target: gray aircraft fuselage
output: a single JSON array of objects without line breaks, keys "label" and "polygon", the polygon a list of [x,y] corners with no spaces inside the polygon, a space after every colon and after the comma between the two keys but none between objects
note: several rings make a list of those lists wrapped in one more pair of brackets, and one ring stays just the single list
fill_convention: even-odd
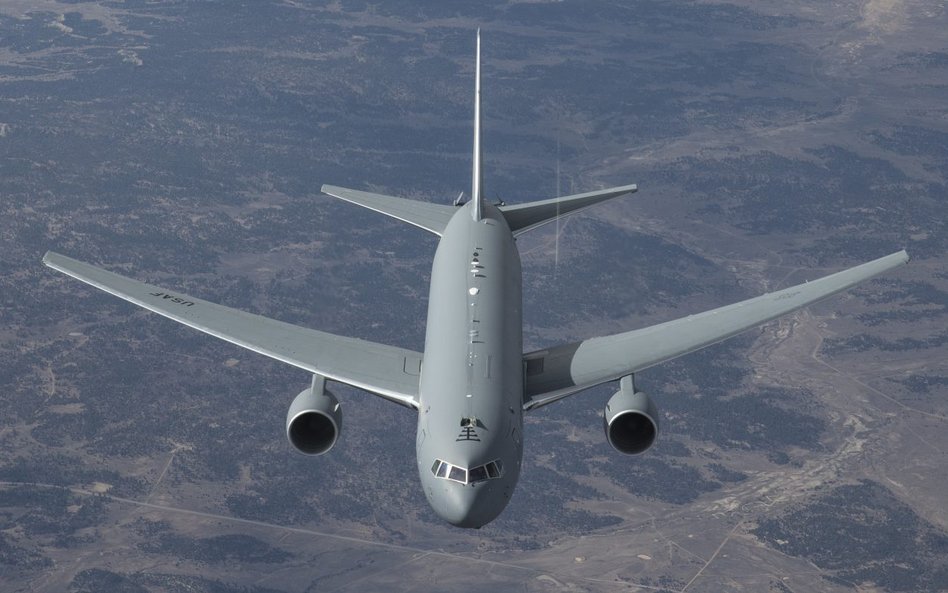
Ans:
[{"label": "gray aircraft fuselage", "polygon": [[[482,203],[481,220],[474,220],[474,201],[460,207],[445,229],[435,254],[431,275],[426,338],[420,383],[420,403],[416,442],[418,470],[425,495],[437,515],[458,527],[479,527],[492,521],[507,505],[518,480],[522,460],[523,396],[521,263],[514,237],[503,215],[493,205]],[[436,459],[468,470],[498,460],[502,466],[499,478],[465,483],[434,475]]]},{"label": "gray aircraft fuselage", "polygon": [[607,403],[602,416],[607,440],[621,454],[639,454],[650,448],[658,433],[658,410],[649,397],[635,388],[635,373],[720,341],[842,291],[910,260],[905,250],[806,283],[656,325],[525,353],[522,348],[522,281],[520,257],[514,236],[570,213],[637,190],[636,185],[626,185],[518,205],[495,207],[483,199],[480,100],[480,35],[478,31],[475,71],[474,134],[471,201],[458,208],[325,185],[321,191],[441,235],[432,266],[424,353],[295,326],[140,282],[50,251],[43,257],[44,264],[139,306],[206,333],[313,373],[311,384],[292,401],[287,414],[286,436],[296,449],[311,456],[328,452],[339,437],[342,415],[338,400],[325,388],[327,379],[350,385],[419,411],[415,451],[420,479],[428,503],[441,518],[458,527],[478,528],[494,520],[507,506],[518,481],[522,462],[523,414],[596,385],[619,380],[619,389]]}]

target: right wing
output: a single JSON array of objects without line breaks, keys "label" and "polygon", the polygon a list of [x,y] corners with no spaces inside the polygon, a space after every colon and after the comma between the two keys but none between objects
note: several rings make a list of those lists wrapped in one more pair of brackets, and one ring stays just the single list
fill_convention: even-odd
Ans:
[{"label": "right wing", "polygon": [[526,382],[524,410],[529,410],[551,403],[587,388],[623,377],[715,343],[840,292],[868,279],[905,263],[910,259],[904,250],[885,257],[806,283],[723,307],[645,328],[609,336],[594,338],[524,355]]},{"label": "right wing", "polygon": [[43,259],[45,265],[137,305],[195,329],[264,355],[339,382],[354,386],[408,407],[418,408],[418,388],[421,354],[408,350],[358,339],[340,336],[296,326],[216,304],[134,280],[52,252],[47,252]]}]

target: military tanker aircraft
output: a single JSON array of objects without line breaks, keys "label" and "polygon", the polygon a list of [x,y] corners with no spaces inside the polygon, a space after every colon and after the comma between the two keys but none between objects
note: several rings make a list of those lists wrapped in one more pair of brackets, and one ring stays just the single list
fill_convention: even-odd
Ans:
[{"label": "military tanker aircraft", "polygon": [[342,415],[339,402],[327,388],[328,380],[350,385],[417,411],[416,463],[425,496],[437,515],[457,527],[478,528],[494,520],[508,504],[519,478],[522,460],[523,415],[598,384],[618,381],[618,390],[606,404],[603,417],[606,439],[621,454],[640,454],[652,445],[659,431],[659,415],[653,401],[635,386],[635,374],[660,363],[694,351],[821,300],[909,261],[904,250],[823,278],[694,315],[648,327],[524,353],[522,346],[522,277],[516,236],[563,216],[636,191],[635,184],[517,205],[496,205],[484,199],[482,176],[480,76],[480,35],[478,31],[475,70],[473,165],[471,193],[467,203],[434,204],[325,185],[323,193],[410,223],[440,237],[432,267],[424,351],[419,352],[304,328],[208,302],[177,291],[139,282],[49,251],[43,260],[46,265],[132,303],[203,332],[312,373],[312,383],[291,402],[286,420],[288,442],[305,455],[327,454],[341,433]]}]

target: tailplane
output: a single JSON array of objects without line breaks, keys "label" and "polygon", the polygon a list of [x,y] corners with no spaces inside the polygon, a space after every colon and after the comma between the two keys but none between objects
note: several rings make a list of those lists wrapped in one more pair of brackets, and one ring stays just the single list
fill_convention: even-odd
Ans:
[{"label": "tailplane", "polygon": [[606,189],[517,205],[503,206],[499,208],[515,236],[555,220],[560,216],[576,212],[602,202],[624,195],[636,192],[638,187],[634,184]]},{"label": "tailplane", "polygon": [[[322,192],[415,225],[439,236],[443,234],[448,222],[456,211],[454,207],[410,200],[328,185],[323,185]],[[510,206],[504,205],[499,207],[513,233],[517,235],[552,221],[563,215],[573,213],[604,201],[637,191],[637,187],[633,184],[563,197]],[[475,70],[474,139],[473,143],[471,209],[473,220],[478,221],[484,217],[481,135],[481,56],[480,31],[478,28]],[[455,202],[456,206],[460,204],[462,195]]]},{"label": "tailplane", "polygon": [[456,211],[454,207],[372,193],[329,185],[323,185],[321,191],[327,194],[340,199],[395,218],[429,231],[439,236],[443,235],[445,229],[449,221]]}]

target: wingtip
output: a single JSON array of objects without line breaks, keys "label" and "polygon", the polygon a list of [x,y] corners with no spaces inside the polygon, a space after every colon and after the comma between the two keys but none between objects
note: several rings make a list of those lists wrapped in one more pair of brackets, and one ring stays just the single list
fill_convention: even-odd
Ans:
[{"label": "wingtip", "polygon": [[911,257],[905,248],[901,250],[882,257],[869,263],[880,263],[891,269],[908,263],[911,261]]}]

